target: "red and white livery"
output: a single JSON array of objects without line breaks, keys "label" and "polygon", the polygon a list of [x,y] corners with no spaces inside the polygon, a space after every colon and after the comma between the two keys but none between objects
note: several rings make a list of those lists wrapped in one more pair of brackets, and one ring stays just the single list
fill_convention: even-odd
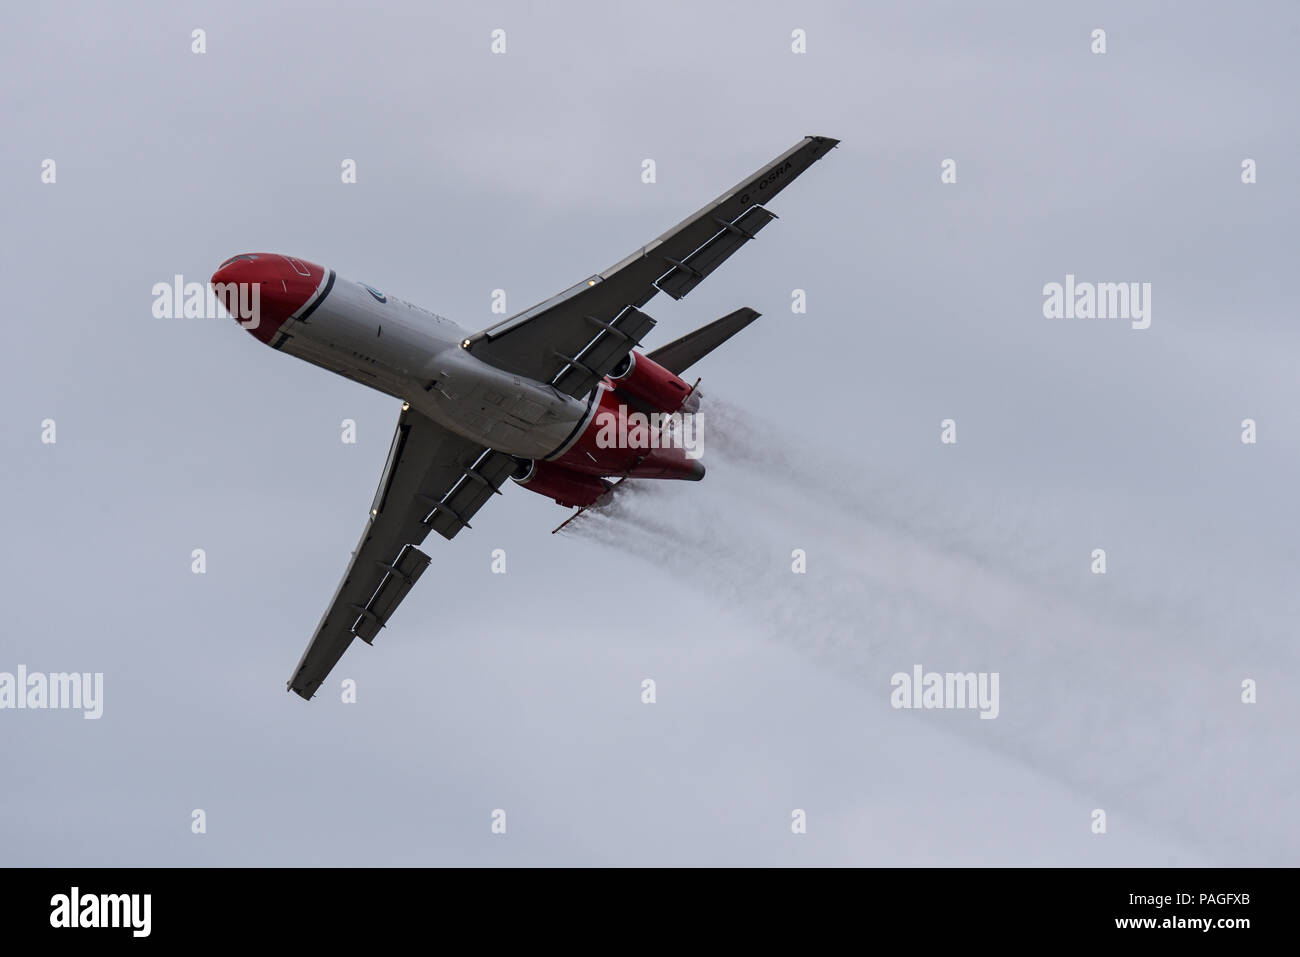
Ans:
[{"label": "red and white livery", "polygon": [[430,531],[453,538],[508,478],[565,506],[584,508],[599,503],[622,478],[700,480],[705,468],[679,444],[646,441],[648,425],[629,441],[608,442],[608,417],[635,411],[647,420],[699,408],[700,393],[681,374],[759,315],[744,307],[650,353],[637,349],[656,322],[641,310],[659,291],[679,300],[776,216],[763,205],[838,143],[817,135],[805,139],[707,206],[610,268],[513,317],[474,333],[443,317],[305,259],[270,253],[239,254],[223,262],[210,281],[233,315],[240,286],[258,285],[259,311],[242,324],[261,342],[403,401],[392,445],[365,527],[347,571],[287,686],[309,700],[355,637],[370,643],[431,561],[419,547]]}]

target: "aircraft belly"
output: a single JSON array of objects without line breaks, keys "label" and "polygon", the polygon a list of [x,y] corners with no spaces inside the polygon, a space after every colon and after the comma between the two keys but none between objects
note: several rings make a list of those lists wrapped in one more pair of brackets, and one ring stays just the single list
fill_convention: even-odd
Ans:
[{"label": "aircraft belly", "polygon": [[583,416],[585,409],[582,403],[557,401],[547,407],[528,398],[506,397],[500,402],[492,401],[492,391],[480,389],[467,396],[452,398],[435,389],[410,400],[414,407],[449,429],[499,451],[527,458],[540,458],[548,454],[564,441]]},{"label": "aircraft belly", "polygon": [[353,352],[316,341],[304,335],[285,336],[283,342],[279,347],[280,351],[359,383],[399,398],[407,391],[405,380],[377,362],[369,361]]},{"label": "aircraft belly", "polygon": [[303,321],[292,320],[282,327],[283,335],[271,343],[274,347],[352,380],[406,400],[412,407],[450,430],[498,451],[527,458],[543,458],[567,440],[586,412],[587,402],[576,400],[547,385],[488,366],[459,347],[464,331],[448,320],[420,311],[391,296],[380,303],[367,288],[339,277],[330,295]]},{"label": "aircraft belly", "polygon": [[341,278],[330,295],[306,322],[295,322],[286,330],[291,336],[305,338],[345,357],[361,369],[381,367],[397,377],[415,379],[434,353],[446,347],[458,330],[423,317],[399,300],[389,299],[382,303],[375,300],[365,288]]}]

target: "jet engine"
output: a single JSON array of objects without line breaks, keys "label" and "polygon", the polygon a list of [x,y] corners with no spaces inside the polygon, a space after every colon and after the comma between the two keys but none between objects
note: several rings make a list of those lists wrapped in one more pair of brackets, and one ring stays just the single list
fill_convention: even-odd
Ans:
[{"label": "jet engine", "polygon": [[518,466],[512,476],[515,482],[527,489],[554,499],[559,504],[566,507],[592,507],[612,487],[611,483],[601,478],[569,470],[548,462],[523,459],[517,459]]},{"label": "jet engine", "polygon": [[609,375],[617,391],[622,392],[657,411],[670,414],[675,412],[694,413],[700,406],[699,396],[688,383],[667,369],[643,355],[634,351],[629,353]]}]

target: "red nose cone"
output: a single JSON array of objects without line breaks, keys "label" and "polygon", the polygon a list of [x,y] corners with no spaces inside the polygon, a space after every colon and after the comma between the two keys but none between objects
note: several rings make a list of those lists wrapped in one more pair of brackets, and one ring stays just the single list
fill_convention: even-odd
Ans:
[{"label": "red nose cone", "polygon": [[255,337],[264,343],[270,342],[284,322],[300,310],[314,297],[324,281],[326,271],[323,267],[297,258],[268,253],[251,253],[234,256],[223,263],[210,279],[217,296],[230,314]]}]

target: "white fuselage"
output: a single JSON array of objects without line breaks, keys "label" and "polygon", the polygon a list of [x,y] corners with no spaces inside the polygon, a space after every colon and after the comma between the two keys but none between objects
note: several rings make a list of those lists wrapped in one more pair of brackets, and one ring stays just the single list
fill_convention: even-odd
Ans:
[{"label": "white fuselage", "polygon": [[304,320],[290,318],[281,328],[280,350],[408,402],[416,410],[453,431],[502,452],[528,458],[543,458],[553,453],[571,437],[587,409],[587,404],[565,395],[549,385],[512,374],[482,362],[460,346],[470,333],[450,320],[390,295],[372,293],[368,286],[336,276],[329,291]]}]

